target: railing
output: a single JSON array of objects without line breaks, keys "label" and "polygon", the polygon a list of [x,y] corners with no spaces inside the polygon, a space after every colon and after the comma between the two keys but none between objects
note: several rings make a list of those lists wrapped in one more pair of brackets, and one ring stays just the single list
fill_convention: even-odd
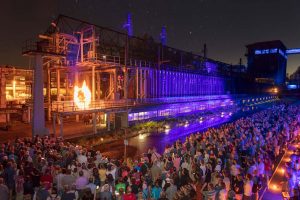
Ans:
[{"label": "railing", "polygon": [[82,108],[78,108],[75,103],[74,101],[57,101],[52,103],[52,111],[57,112],[73,112],[87,110],[85,111],[92,110],[100,109],[119,108],[126,108],[126,106],[133,106],[134,104],[135,103],[129,100],[126,102],[125,100],[113,101],[108,101],[100,100],[98,101],[93,101],[89,104],[86,105]]},{"label": "railing", "polygon": [[179,103],[183,103],[205,101],[223,101],[224,103],[228,103],[232,104],[234,99],[238,104],[245,105],[251,105],[254,103],[261,101],[267,101],[272,100],[278,97],[275,95],[266,95],[250,96],[243,94],[236,95],[211,95],[201,96],[179,97],[153,98],[139,99],[130,99],[124,100],[126,99],[116,100],[101,100],[93,101],[89,104],[81,108],[77,107],[74,101],[56,101],[51,104],[52,111],[57,112],[73,112],[85,110],[106,109],[115,108],[119,108],[134,107],[146,105],[153,105]]},{"label": "railing", "polygon": [[57,46],[49,44],[45,42],[39,42],[32,40],[26,40],[22,47],[22,53],[25,54],[34,52],[47,53],[54,54],[65,55],[66,51],[66,49],[62,47]]}]

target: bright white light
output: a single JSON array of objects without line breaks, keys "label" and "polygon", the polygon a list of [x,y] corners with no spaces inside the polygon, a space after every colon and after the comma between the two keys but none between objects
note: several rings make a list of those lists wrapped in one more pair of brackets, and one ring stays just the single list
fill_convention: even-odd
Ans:
[{"label": "bright white light", "polygon": [[187,127],[189,125],[188,121],[186,121],[184,127]]},{"label": "bright white light", "polygon": [[142,134],[139,134],[139,139],[142,140],[146,137]]},{"label": "bright white light", "polygon": [[76,85],[74,88],[74,96],[73,98],[76,106],[80,109],[84,109],[89,108],[89,106],[91,102],[91,92],[86,84],[86,82],[84,81],[81,88]]}]

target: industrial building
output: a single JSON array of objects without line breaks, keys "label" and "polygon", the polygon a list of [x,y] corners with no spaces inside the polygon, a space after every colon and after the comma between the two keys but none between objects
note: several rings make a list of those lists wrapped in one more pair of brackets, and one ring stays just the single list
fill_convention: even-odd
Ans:
[{"label": "industrial building", "polygon": [[[60,134],[63,135],[64,118],[72,119],[79,121],[88,116],[92,119],[95,134],[99,124],[104,124],[109,131],[112,123],[114,128],[128,127],[128,120],[134,120],[134,115],[129,113],[136,108],[156,105],[207,101],[224,99],[224,102],[230,102],[235,95],[261,92],[260,87],[253,87],[253,79],[246,74],[244,70],[240,71],[233,70],[232,65],[207,58],[205,46],[203,55],[199,55],[166,46],[166,29],[162,27],[161,42],[155,42],[151,37],[141,38],[133,36],[131,18],[129,14],[126,24],[124,33],[66,16],[61,15],[50,24],[49,28],[34,41],[26,41],[22,49],[22,54],[28,57],[33,64],[31,73],[34,78],[34,84],[24,88],[25,90],[30,89],[25,96],[29,98],[33,93],[32,103],[29,107],[33,110],[32,124],[33,128],[33,135],[49,134],[49,130],[45,128],[45,120],[52,121],[54,135],[58,123],[60,127]],[[12,86],[8,86],[6,99],[17,99],[20,95],[18,90],[9,91],[8,88],[14,88],[14,81]]]}]

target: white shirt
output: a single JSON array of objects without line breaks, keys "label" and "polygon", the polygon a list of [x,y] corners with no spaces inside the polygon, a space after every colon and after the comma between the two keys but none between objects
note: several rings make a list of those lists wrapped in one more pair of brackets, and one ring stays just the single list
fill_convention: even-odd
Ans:
[{"label": "white shirt", "polygon": [[189,164],[187,162],[183,162],[185,163],[182,163],[181,167],[186,169],[189,170]]},{"label": "white shirt", "polygon": [[81,163],[87,163],[87,157],[84,155],[78,155],[77,159],[79,163],[83,164]]},{"label": "white shirt", "polygon": [[106,175],[112,174],[114,181],[115,179],[116,171],[116,167],[113,167],[115,168],[110,171],[108,171],[107,170]]}]

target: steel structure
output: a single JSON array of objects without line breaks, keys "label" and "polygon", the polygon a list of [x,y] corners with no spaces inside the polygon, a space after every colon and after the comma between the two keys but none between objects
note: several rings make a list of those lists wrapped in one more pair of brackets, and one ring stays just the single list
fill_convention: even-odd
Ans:
[{"label": "steel structure", "polygon": [[[234,73],[230,65],[210,59],[205,56],[198,55],[173,48],[156,42],[150,37],[139,38],[132,35],[131,15],[129,15],[126,26],[128,33],[120,32],[67,16],[60,15],[51,25],[44,34],[39,36],[37,41],[27,41],[22,50],[23,55],[32,56],[35,60],[35,73],[34,102],[36,106],[33,110],[41,110],[45,102],[47,109],[47,116],[49,120],[57,115],[61,124],[63,119],[63,112],[74,112],[78,121],[80,109],[76,108],[73,101],[73,94],[74,86],[80,85],[84,80],[91,90],[91,105],[86,110],[95,110],[94,114],[101,112],[108,114],[104,108],[125,107],[139,105],[150,101],[156,103],[166,98],[190,97],[234,93],[233,83],[234,77],[239,77],[243,75]],[[43,97],[43,87],[46,92],[46,99],[42,103]],[[37,114],[37,124],[42,116]],[[33,134],[43,134],[40,130]]]}]

